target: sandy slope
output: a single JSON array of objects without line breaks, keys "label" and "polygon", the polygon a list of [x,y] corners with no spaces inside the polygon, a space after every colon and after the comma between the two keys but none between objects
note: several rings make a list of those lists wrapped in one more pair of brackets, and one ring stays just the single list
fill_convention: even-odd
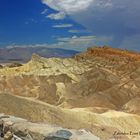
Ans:
[{"label": "sandy slope", "polygon": [[99,136],[101,139],[106,140],[113,136],[114,131],[127,132],[131,131],[136,132],[140,129],[140,116],[135,115],[131,115],[126,113],[114,111],[109,111],[105,113],[101,114],[93,113],[79,109],[64,109],[60,108],[38,101],[35,100],[22,97],[17,97],[12,95],[6,94],[1,94],[0,97],[0,110],[6,114],[8,114],[28,119],[29,120],[35,122],[44,122],[52,124],[56,124],[63,127],[77,129],[84,129],[89,130],[97,136]]}]

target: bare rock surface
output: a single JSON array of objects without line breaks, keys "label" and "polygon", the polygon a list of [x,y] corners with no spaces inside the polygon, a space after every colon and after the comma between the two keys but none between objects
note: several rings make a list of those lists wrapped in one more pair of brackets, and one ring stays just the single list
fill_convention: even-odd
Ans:
[{"label": "bare rock surface", "polygon": [[[140,112],[139,108],[140,96],[140,54],[124,50],[110,48],[110,47],[105,46],[103,47],[97,47],[89,48],[86,52],[79,54],[72,58],[49,58],[47,59],[34,54],[29,62],[19,67],[8,68],[6,67],[0,69],[0,112],[5,114],[23,118],[38,123],[43,122],[49,124],[54,124],[66,128],[75,129],[86,129],[102,140],[108,140],[116,136],[113,136],[114,132],[136,132],[140,130]],[[129,139],[139,139],[139,135],[133,135],[127,134],[121,138],[122,140]],[[55,135],[51,136],[55,140]],[[30,125],[26,125],[28,128]]]},{"label": "bare rock surface", "polygon": [[[20,140],[76,140],[87,140],[85,139],[92,140],[100,140],[100,138],[85,130],[81,130],[67,129],[53,125],[44,124],[40,123],[32,123],[24,119],[19,118],[11,116],[5,116],[1,114],[0,116],[2,121],[3,121],[3,130],[5,130],[4,134],[3,136],[4,140],[15,140],[13,139]],[[7,128],[9,128],[10,129],[6,131]]]}]

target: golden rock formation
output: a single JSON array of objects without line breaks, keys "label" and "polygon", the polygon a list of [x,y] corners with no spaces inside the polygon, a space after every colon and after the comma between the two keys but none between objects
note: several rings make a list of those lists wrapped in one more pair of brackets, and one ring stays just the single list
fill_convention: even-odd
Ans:
[{"label": "golden rock formation", "polygon": [[[101,48],[94,47],[87,50],[87,52],[79,54],[72,58],[50,58],[46,59],[34,54],[29,62],[19,67],[0,69],[0,111],[3,113],[20,117],[36,122],[43,122],[60,125],[67,128],[82,129],[87,129],[103,140],[108,140],[114,137],[113,132],[137,132],[140,128],[140,112],[139,108],[140,96],[140,54],[123,50],[115,49],[105,46]],[[122,138],[122,140],[127,139],[132,139],[132,137],[136,140],[140,139],[139,135],[127,135]]]}]

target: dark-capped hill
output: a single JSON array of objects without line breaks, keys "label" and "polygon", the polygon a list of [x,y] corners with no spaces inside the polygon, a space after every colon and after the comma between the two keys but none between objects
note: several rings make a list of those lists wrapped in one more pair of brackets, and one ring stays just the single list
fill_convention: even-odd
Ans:
[{"label": "dark-capped hill", "polygon": [[101,57],[106,59],[115,60],[122,60],[135,61],[140,60],[140,53],[135,52],[127,50],[120,49],[116,48],[114,48],[107,46],[100,47],[94,46],[96,47],[91,47],[87,49],[87,51],[80,54],[76,55],[76,58],[82,57],[80,58],[84,58],[88,59],[86,58]]}]

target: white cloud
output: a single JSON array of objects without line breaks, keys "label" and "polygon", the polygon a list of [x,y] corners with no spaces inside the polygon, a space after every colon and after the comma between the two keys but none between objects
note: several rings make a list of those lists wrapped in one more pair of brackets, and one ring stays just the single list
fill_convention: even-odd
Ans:
[{"label": "white cloud", "polygon": [[93,36],[79,36],[81,37],[75,36],[71,36],[73,37],[69,37],[59,38],[56,40],[61,41],[74,42],[78,42],[76,41],[80,42],[81,40],[81,42],[86,41],[91,41],[97,37]]},{"label": "white cloud", "polygon": [[99,38],[98,38],[94,36],[79,36],[81,37],[75,36],[71,36],[73,37],[65,37],[56,39],[58,40],[58,42],[56,46],[63,48],[70,48],[76,50],[80,50],[82,51],[89,47],[96,45],[103,46],[103,45],[108,43],[108,42],[112,40],[112,37],[107,37],[103,36]]},{"label": "white cloud", "polygon": [[43,3],[54,9],[58,11],[62,11],[67,13],[68,14],[78,13],[82,11],[86,10],[90,7],[94,5],[107,8],[108,7],[112,6],[111,2],[110,1],[112,0],[106,0],[106,2],[105,2],[102,0],[42,0]]},{"label": "white cloud", "polygon": [[20,45],[13,43],[5,47],[8,48],[30,48],[35,47],[33,48],[38,47],[49,47],[51,45],[47,44],[28,44]]},{"label": "white cloud", "polygon": [[47,13],[48,11],[48,9],[44,9],[41,13],[43,15]]},{"label": "white cloud", "polygon": [[65,18],[65,13],[64,12],[61,12],[57,13],[53,13],[48,15],[47,18],[49,18],[55,20],[61,20]]},{"label": "white cloud", "polygon": [[76,34],[83,33],[91,33],[87,30],[83,30],[83,29],[80,30],[74,29],[70,30],[67,32]]},{"label": "white cloud", "polygon": [[57,24],[59,25],[54,25],[51,27],[56,28],[69,28],[73,26],[72,24]]},{"label": "white cloud", "polygon": [[[104,36],[112,36],[113,40],[112,38],[111,44],[114,46],[119,47],[124,41],[124,39],[129,38],[130,35],[135,41],[135,35],[140,34],[140,0],[90,0],[43,0],[43,3],[47,5],[53,9],[58,11],[67,14],[73,18],[76,21],[91,31],[97,36],[99,37]],[[138,42],[136,40],[135,45],[139,46]],[[140,37],[139,35],[139,39],[140,41]]]}]

